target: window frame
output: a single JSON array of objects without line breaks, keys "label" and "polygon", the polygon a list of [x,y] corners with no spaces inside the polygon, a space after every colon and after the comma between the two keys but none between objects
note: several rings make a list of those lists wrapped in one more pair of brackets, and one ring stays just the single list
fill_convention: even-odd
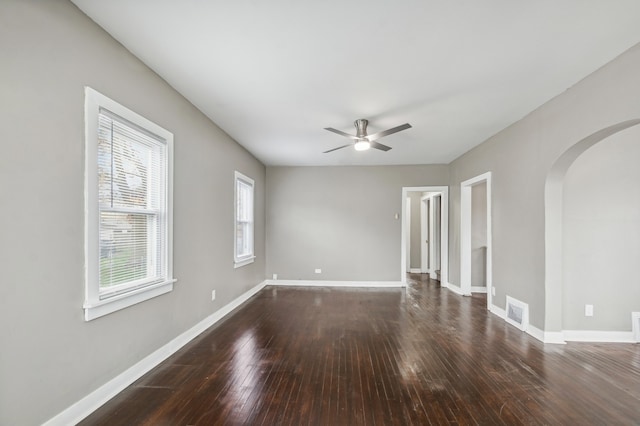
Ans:
[{"label": "window frame", "polygon": [[[238,268],[250,264],[254,262],[256,257],[255,254],[255,181],[249,177],[235,170],[234,175],[234,229],[234,268]],[[238,219],[238,195],[239,197],[238,187],[239,181],[251,187],[251,219],[249,223],[250,249],[250,253],[238,257],[238,239],[237,234],[239,222]]]},{"label": "window frame", "polygon": [[[89,87],[85,87],[85,266],[85,300],[83,305],[85,321],[89,321],[119,310],[172,291],[175,281],[173,275],[173,134],[165,129]],[[160,208],[159,220],[162,220],[162,230],[154,238],[164,233],[165,237],[164,252],[157,255],[164,258],[161,279],[141,286],[135,279],[127,284],[118,285],[118,292],[100,292],[100,215],[98,173],[98,140],[99,118],[101,108],[164,140],[166,152],[166,161],[163,165],[164,179],[164,208]]]}]

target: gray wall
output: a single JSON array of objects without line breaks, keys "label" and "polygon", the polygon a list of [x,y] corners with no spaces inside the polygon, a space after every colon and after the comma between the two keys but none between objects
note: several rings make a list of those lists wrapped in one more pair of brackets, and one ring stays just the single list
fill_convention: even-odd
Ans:
[{"label": "gray wall", "polygon": [[[496,288],[495,304],[504,308],[506,294],[530,304],[530,323],[540,329],[545,329],[545,181],[551,167],[562,153],[582,139],[604,128],[627,120],[640,118],[640,86],[637,81],[640,70],[640,45],[636,45],[624,54],[509,127],[454,161],[450,165],[450,272],[450,282],[459,285],[460,182],[488,171],[492,173],[493,284]],[[547,324],[547,329],[557,329],[559,323]]]},{"label": "gray wall", "polygon": [[[640,176],[640,127],[636,126],[612,136],[589,149],[575,161],[568,171],[564,182],[563,255],[564,264],[563,327],[570,330],[596,330],[631,331],[631,312],[640,310],[640,280],[637,273],[637,264],[640,257]],[[594,317],[585,317],[585,304],[594,305]]]},{"label": "gray wall", "polygon": [[[42,423],[100,386],[264,279],[265,263],[264,230],[265,168],[162,80],[67,1],[1,1],[0,6],[0,117],[0,138],[3,150],[0,160],[0,236],[0,255],[3,277],[0,289],[0,323],[2,327],[0,357],[0,425],[32,425]],[[178,281],[173,292],[89,322],[83,321],[83,305],[84,88],[86,84],[175,133],[174,273]],[[236,169],[256,180],[256,263],[239,269],[233,269],[233,173]],[[211,289],[217,289],[217,301],[211,302]]]},{"label": "gray wall", "polygon": [[[267,276],[277,273],[279,279],[368,281],[396,281],[400,280],[401,234],[401,220],[393,218],[396,213],[401,217],[402,187],[437,185],[446,185],[448,178],[447,165],[425,165],[421,166],[320,167],[267,167]],[[314,268],[322,268],[322,275],[314,274]]]}]

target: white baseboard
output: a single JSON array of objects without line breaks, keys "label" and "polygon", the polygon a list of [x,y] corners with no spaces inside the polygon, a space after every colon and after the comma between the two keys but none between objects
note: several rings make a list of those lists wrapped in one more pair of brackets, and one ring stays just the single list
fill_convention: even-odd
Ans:
[{"label": "white baseboard", "polygon": [[566,344],[563,332],[545,332],[538,328],[530,324],[525,332],[538,340],[546,344]]},{"label": "white baseboard", "polygon": [[626,343],[635,343],[636,341],[632,331],[605,331],[583,330],[563,330],[564,339],[567,341],[594,342]]},{"label": "white baseboard", "polygon": [[634,338],[635,342],[640,342],[640,312],[633,312],[631,313],[632,319],[632,331]]},{"label": "white baseboard", "polygon": [[[550,332],[541,330],[536,327],[529,324],[526,331],[531,336],[546,344],[566,344],[567,341],[586,342],[636,343],[634,336],[632,331],[594,331],[572,330],[566,330],[554,332]],[[505,310],[495,305],[492,305],[490,311],[502,319],[506,319],[506,314]]]},{"label": "white baseboard", "polygon": [[506,311],[503,309],[497,306],[492,304],[489,310],[494,314],[504,320],[506,317]]},{"label": "white baseboard", "polygon": [[429,275],[430,279],[437,280],[438,277],[436,272],[435,271],[431,271],[430,273],[429,271]]},{"label": "white baseboard", "polygon": [[471,286],[471,292],[474,293],[487,293],[487,287],[483,286]]},{"label": "white baseboard", "polygon": [[565,337],[564,339],[564,334],[562,331],[558,332],[550,332],[544,331],[543,333],[543,337],[542,341],[545,343],[556,344],[566,344]]},{"label": "white baseboard", "polygon": [[446,287],[455,293],[456,293],[463,296],[471,296],[471,294],[469,293],[464,293],[460,287],[456,285],[450,284],[452,283],[447,283]]},{"label": "white baseboard", "polygon": [[528,326],[525,332],[541,342],[546,343],[545,340],[545,334],[543,331],[536,327],[530,324],[528,324]]},{"label": "white baseboard", "polygon": [[266,285],[279,286],[296,286],[319,287],[348,287],[371,288],[406,287],[406,283],[399,281],[334,281],[326,280],[328,281],[314,280],[265,280]]},{"label": "white baseboard", "polygon": [[[526,331],[529,335],[546,344],[566,344],[567,341],[592,342],[631,343],[637,342],[632,331],[594,331],[572,330],[566,330],[554,332],[550,332],[541,330],[536,327],[529,324]],[[491,305],[490,311],[502,319],[506,319],[506,314],[505,310],[495,305]]]},{"label": "white baseboard", "polygon": [[[525,332],[540,341],[544,343],[559,344],[565,344],[564,337],[562,332],[545,332],[530,324],[529,324]],[[506,316],[506,311],[498,306],[492,304],[490,308],[490,312],[491,312],[500,318],[505,320]]]},{"label": "white baseboard", "polygon": [[134,382],[180,349],[186,344],[231,312],[258,292],[265,286],[267,282],[262,282],[241,295],[194,326],[135,364],[111,380],[44,423],[43,426],[51,426],[76,424],[85,418]]},{"label": "white baseboard", "polygon": [[410,268],[409,271],[409,273],[418,273],[418,274],[422,273],[422,269],[420,268]]}]

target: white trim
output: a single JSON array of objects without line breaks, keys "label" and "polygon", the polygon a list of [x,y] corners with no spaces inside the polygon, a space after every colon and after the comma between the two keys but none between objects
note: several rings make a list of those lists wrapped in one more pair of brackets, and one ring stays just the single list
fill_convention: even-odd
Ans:
[{"label": "white trim", "polygon": [[420,246],[420,253],[421,273],[430,273],[429,250],[430,245],[426,242],[431,239],[430,225],[427,216],[431,215],[430,208],[431,203],[428,196],[422,196],[420,200],[420,239],[421,237]]},{"label": "white trim", "polygon": [[533,337],[538,340],[544,343],[545,342],[544,337],[544,332],[536,327],[529,324],[526,331],[525,332]]},{"label": "white trim", "polygon": [[418,268],[410,268],[409,271],[409,273],[414,273],[418,274],[423,273],[422,269]]},{"label": "white trim", "polygon": [[457,294],[464,296],[471,296],[471,293],[464,293],[460,287],[456,285],[449,283],[447,283],[446,288]]},{"label": "white trim", "polygon": [[561,332],[545,332],[530,324],[525,332],[540,341],[546,344],[566,344],[563,333]]},{"label": "white trim", "polygon": [[631,313],[632,319],[632,330],[635,342],[640,342],[640,312],[633,312]]},{"label": "white trim", "polygon": [[635,343],[633,332],[627,331],[605,331],[583,330],[563,330],[564,340],[568,341],[591,342],[600,342],[623,343]]},{"label": "white trim", "polygon": [[471,286],[471,293],[487,293],[487,287],[483,286]]},{"label": "white trim", "polygon": [[544,204],[545,221],[544,225],[545,245],[544,255],[545,259],[544,269],[545,283],[544,291],[545,301],[545,328],[558,329],[562,327],[563,313],[563,245],[563,190],[565,175],[575,160],[588,149],[607,138],[623,130],[640,124],[640,119],[635,119],[618,123],[599,130],[574,144],[564,151],[555,161],[546,176],[544,191]]},{"label": "white trim", "polygon": [[506,311],[503,309],[495,305],[491,305],[489,309],[489,311],[499,317],[504,320],[506,317]]},{"label": "white trim", "polygon": [[172,355],[196,337],[230,313],[261,290],[267,283],[262,282],[235,299],[155,351],[109,381],[44,423],[43,426],[52,426],[76,424],[85,418],[138,379]]},{"label": "white trim", "polygon": [[[525,332],[533,337],[538,340],[546,344],[566,344],[563,333],[561,332],[545,332],[530,324]],[[502,319],[505,320],[506,316],[506,311],[503,309],[495,305],[491,305],[490,312]]]},{"label": "white trim", "polygon": [[547,331],[543,332],[544,336],[543,342],[545,343],[556,344],[566,344],[566,341],[565,341],[563,332],[545,332]]},{"label": "white trim", "polygon": [[432,271],[430,272],[429,273],[430,280],[431,279],[437,280],[438,276],[437,278],[437,273],[435,271]]},{"label": "white trim", "polygon": [[460,229],[460,287],[464,293],[471,293],[471,287],[471,210],[472,186],[486,182],[486,186],[487,230],[486,279],[487,307],[489,308],[493,303],[491,290],[492,284],[492,191],[492,173],[490,171],[464,181],[460,185],[461,194]]},{"label": "white trim", "polygon": [[449,186],[423,186],[421,187],[402,187],[401,210],[401,216],[402,220],[401,227],[401,255],[400,280],[406,285],[407,246],[407,228],[406,217],[407,211],[406,200],[408,196],[408,192],[437,192],[441,193],[441,235],[440,233],[441,243],[440,247],[441,255],[441,283],[448,283],[448,250],[449,226],[448,222],[449,210]]},{"label": "white trim", "polygon": [[279,286],[295,286],[318,287],[345,287],[368,288],[393,288],[406,287],[406,282],[396,281],[333,281],[311,280],[279,280],[266,280],[266,285]]},{"label": "white trim", "polygon": [[[84,217],[85,221],[84,228],[84,281],[85,295],[83,307],[86,322],[155,297],[172,291],[175,280],[173,274],[173,134],[167,130],[117,102],[85,85],[85,102],[84,106],[85,134]],[[138,288],[130,284],[120,295],[109,297],[100,293],[99,275],[100,263],[100,249],[99,244],[100,236],[98,186],[98,139],[99,117],[101,108],[139,127],[146,132],[152,133],[156,139],[164,140],[166,152],[166,164],[163,168],[165,191],[165,202],[160,216],[164,215],[165,252],[158,256],[164,260],[161,277],[163,281]]]},{"label": "white trim", "polygon": [[256,257],[257,256],[252,256],[248,258],[244,258],[243,260],[234,262],[234,268],[238,268],[252,263],[255,261]]},{"label": "white trim", "polygon": [[106,299],[95,302],[86,302],[83,306],[85,314],[85,321],[89,321],[139,303],[172,291],[173,285],[176,281],[174,278],[173,280],[152,285],[131,291]]},{"label": "white trim", "polygon": [[404,225],[403,237],[405,241],[406,253],[405,260],[406,267],[405,271],[410,273],[411,265],[411,227],[412,218],[411,211],[412,207],[411,198],[407,196],[406,199],[406,209],[403,213],[403,220],[402,224]]},{"label": "white trim", "polygon": [[[234,244],[233,242],[234,258],[234,268],[236,268],[244,266],[254,262],[255,258],[255,181],[251,178],[237,171],[234,171],[234,214],[233,218],[234,222],[233,233]],[[237,210],[238,204],[238,182],[240,181],[251,186],[251,218],[249,235],[251,239],[250,244],[250,253],[242,256],[237,256],[237,242],[238,214]]]}]

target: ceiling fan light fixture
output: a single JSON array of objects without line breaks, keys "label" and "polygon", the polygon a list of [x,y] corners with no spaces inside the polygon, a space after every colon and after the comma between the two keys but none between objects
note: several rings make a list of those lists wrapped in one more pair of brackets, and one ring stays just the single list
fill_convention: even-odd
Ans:
[{"label": "ceiling fan light fixture", "polygon": [[346,133],[340,130],[328,127],[324,129],[332,132],[350,139],[352,141],[356,141],[323,152],[328,153],[352,146],[354,146],[356,151],[364,151],[373,148],[383,151],[388,151],[392,148],[376,141],[381,138],[413,127],[408,123],[398,126],[370,135],[367,134],[367,129],[368,121],[365,119],[359,119],[354,122],[356,129],[356,135]]},{"label": "ceiling fan light fixture", "polygon": [[370,149],[371,145],[369,141],[365,139],[364,139],[357,141],[354,145],[355,150],[358,151],[364,151]]}]

